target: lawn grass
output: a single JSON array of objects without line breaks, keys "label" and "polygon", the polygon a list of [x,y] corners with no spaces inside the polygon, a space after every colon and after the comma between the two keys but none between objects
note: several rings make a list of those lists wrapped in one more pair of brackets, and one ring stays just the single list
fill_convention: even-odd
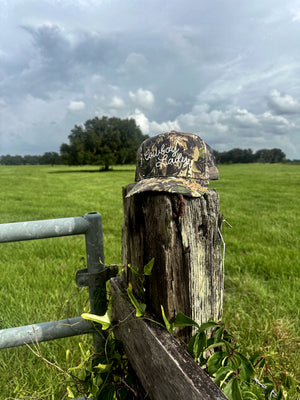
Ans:
[{"label": "lawn grass", "polygon": [[[99,172],[95,167],[76,168],[62,167],[12,167],[0,166],[0,180],[2,189],[0,195],[0,223],[81,216],[88,212],[98,211],[102,214],[106,262],[121,262],[122,187],[134,179],[134,167],[119,168],[108,173]],[[13,243],[1,244],[0,269],[0,295],[1,301],[0,328],[4,328],[52,320],[80,315],[84,310],[88,296],[86,290],[77,288],[75,282],[75,274],[78,269],[86,267],[84,235]],[[22,397],[59,400],[67,398],[65,379],[32,354],[27,348],[14,348],[0,351],[0,399],[13,399]],[[44,356],[51,361],[55,361],[64,368],[76,365],[79,359],[79,340],[91,346],[91,336],[87,335],[40,344]],[[67,365],[65,355],[68,348],[72,351]]]},{"label": "lawn grass", "polygon": [[[272,355],[276,361],[278,369],[283,372],[288,371],[300,382],[300,349],[299,345],[300,319],[300,250],[299,246],[300,228],[299,198],[300,178],[300,167],[291,165],[255,165],[233,165],[220,167],[221,179],[213,184],[220,194],[221,209],[225,219],[232,225],[231,229],[225,224],[223,228],[223,234],[226,245],[225,272],[225,296],[223,320],[238,339],[244,351],[251,353],[260,349]],[[299,398],[294,393],[294,399]]]},{"label": "lawn grass", "polygon": [[[300,366],[299,343],[300,321],[299,239],[300,221],[299,207],[300,167],[296,165],[267,165],[252,164],[242,165],[219,166],[220,180],[211,182],[211,187],[216,188],[220,195],[221,212],[232,228],[224,223],[222,232],[226,247],[225,270],[225,292],[223,320],[241,344],[243,351],[251,353],[259,349],[272,354],[280,371],[287,371],[300,380]],[[81,216],[88,212],[98,211],[102,214],[106,263],[121,262],[122,188],[134,180],[134,166],[116,167],[110,172],[98,172],[96,167],[36,166],[0,166],[0,223],[67,217]],[[1,301],[0,328],[15,326],[79,315],[86,305],[87,291],[76,287],[74,277],[77,270],[85,267],[84,235],[53,239],[1,244],[0,269],[0,295]],[[65,379],[63,375],[50,368],[24,347],[0,351],[0,399],[30,398],[59,400],[67,398]],[[41,344],[43,355],[51,361],[55,361],[64,368],[75,365],[79,358],[78,343],[82,342],[87,346],[91,345],[90,334]],[[69,347],[72,356],[66,361],[65,353]]]}]

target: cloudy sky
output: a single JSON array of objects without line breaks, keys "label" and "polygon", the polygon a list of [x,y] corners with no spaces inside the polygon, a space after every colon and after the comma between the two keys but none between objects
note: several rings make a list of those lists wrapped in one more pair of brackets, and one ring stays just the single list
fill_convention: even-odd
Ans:
[{"label": "cloudy sky", "polygon": [[0,0],[0,154],[42,154],[47,151],[59,151],[60,145],[67,141],[72,128],[95,116],[134,117],[144,133],[151,136],[172,129],[199,134],[209,144],[219,152],[237,147],[245,149],[281,148],[291,160],[300,157],[300,0],[290,0],[95,0]]}]

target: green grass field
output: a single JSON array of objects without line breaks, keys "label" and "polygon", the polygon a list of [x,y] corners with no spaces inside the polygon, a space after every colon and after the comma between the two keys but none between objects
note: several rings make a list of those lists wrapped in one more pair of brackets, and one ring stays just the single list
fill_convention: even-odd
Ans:
[{"label": "green grass field", "polygon": [[[211,182],[210,188],[216,188],[220,195],[221,212],[231,226],[223,224],[223,237],[226,244],[225,271],[225,295],[223,320],[240,343],[244,353],[251,353],[260,349],[273,356],[278,370],[289,372],[300,382],[299,334],[300,330],[300,273],[299,252],[300,222],[299,203],[300,165],[265,165],[251,164],[244,165],[219,166],[220,180]],[[36,166],[0,167],[0,223],[79,216],[83,216],[87,212],[97,211],[102,214],[106,263],[117,263],[121,262],[122,196],[122,187],[134,181],[134,166],[117,167],[106,173],[97,171],[96,167]],[[0,328],[22,325],[79,315],[83,312],[87,299],[87,291],[76,287],[74,278],[77,270],[85,267],[84,235],[53,239],[1,244],[0,261]],[[0,351],[0,399],[67,399],[65,377],[34,355],[26,347]],[[82,342],[87,346],[91,346],[91,337],[87,335],[40,344],[44,357],[59,364],[63,369],[76,365],[79,359],[78,342]],[[66,361],[66,349],[71,349],[71,357]],[[294,393],[291,398],[298,399]]]}]

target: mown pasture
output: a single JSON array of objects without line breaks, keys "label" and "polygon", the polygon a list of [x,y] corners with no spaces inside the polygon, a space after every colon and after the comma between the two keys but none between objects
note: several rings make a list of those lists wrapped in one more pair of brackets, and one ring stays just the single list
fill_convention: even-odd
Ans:
[{"label": "mown pasture", "polygon": [[[225,292],[223,320],[239,342],[244,353],[251,353],[260,349],[274,357],[276,370],[287,371],[300,381],[299,333],[300,329],[300,261],[299,248],[300,226],[299,199],[300,177],[300,166],[280,164],[268,165],[246,164],[219,166],[220,180],[211,182],[210,188],[216,188],[220,196],[221,213],[232,228],[224,222],[222,233],[226,246],[225,269]],[[134,166],[114,167],[110,172],[99,172],[97,167],[37,166],[0,166],[0,223],[79,216],[96,210],[102,214],[106,263],[120,263],[122,218],[122,187],[134,181]],[[79,315],[86,308],[87,294],[86,289],[77,289],[74,278],[77,270],[85,267],[85,255],[84,236],[76,236],[23,242],[0,244],[0,328],[29,324]],[[0,351],[0,397],[4,399],[67,399],[65,376],[35,356],[25,347],[4,350]],[[77,364],[80,357],[78,343],[82,342],[87,347],[91,346],[91,337],[87,335],[40,344],[42,356],[66,369]],[[70,348],[70,355],[66,358],[66,350]]]}]

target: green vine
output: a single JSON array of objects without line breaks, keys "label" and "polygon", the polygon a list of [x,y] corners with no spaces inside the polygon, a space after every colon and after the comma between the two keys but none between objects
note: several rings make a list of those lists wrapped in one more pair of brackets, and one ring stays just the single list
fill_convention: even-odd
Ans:
[{"label": "green vine", "polygon": [[[289,395],[290,391],[295,391],[295,380],[286,373],[275,372],[275,364],[271,357],[264,355],[261,351],[249,356],[241,353],[238,343],[228,331],[223,323],[210,320],[200,325],[195,321],[182,313],[178,313],[175,319],[172,323],[167,320],[163,307],[161,306],[162,316],[166,327],[170,334],[174,335],[175,329],[181,327],[192,327],[194,334],[186,345],[187,350],[194,359],[222,390],[229,400],[266,400],[273,397],[279,400],[293,399]],[[84,395],[95,400],[119,400],[143,398],[139,390],[139,385],[130,366],[121,342],[114,337],[114,323],[111,319],[109,306],[106,314],[102,316],[84,313],[82,317],[102,326],[101,333],[105,335],[105,346],[101,354],[92,354],[90,350],[85,350],[80,344],[81,361],[78,366],[69,368],[68,373],[71,378],[68,388],[68,397],[73,398],[79,395]],[[135,296],[131,283],[128,284],[127,295],[135,309],[137,318],[145,317],[146,305],[144,301],[144,283],[145,275],[150,275],[155,260],[151,260],[144,268],[143,275],[139,273],[138,269],[130,267],[133,274],[138,277],[139,299]]]},{"label": "green vine", "polygon": [[67,387],[68,397],[73,399],[79,395],[83,395],[94,400],[106,400],[119,399],[121,400],[137,398],[137,392],[135,379],[134,375],[130,372],[130,367],[121,342],[115,338],[111,331],[105,343],[104,353],[98,354],[94,354],[88,349],[84,349],[80,343],[81,361],[79,365],[68,369],[68,373],[73,377],[69,381],[69,386]]},{"label": "green vine", "polygon": [[[196,331],[190,340],[187,346],[188,351],[194,359],[208,374],[221,389],[230,400],[242,400],[251,399],[256,400],[274,398],[280,400],[289,398],[288,393],[295,385],[294,379],[286,373],[274,373],[274,363],[271,357],[266,356],[261,352],[257,352],[249,357],[242,354],[239,350],[239,346],[230,333],[226,329],[224,324],[220,322],[218,323],[211,320],[199,326],[196,322],[183,314],[179,313],[176,317],[174,323],[170,324],[166,319],[163,308],[162,312],[166,327],[171,334],[173,334],[175,327],[190,326],[196,327]],[[213,330],[212,334],[208,336],[207,332]]]},{"label": "green vine", "polygon": [[[109,299],[108,307],[106,313],[101,316],[83,312],[82,317],[85,319],[101,325],[101,329],[98,334],[104,335],[105,345],[100,353],[92,353],[88,348],[86,351],[80,343],[81,360],[78,366],[69,368],[67,372],[69,377],[68,397],[73,399],[78,396],[85,396],[94,400],[126,400],[147,398],[140,386],[135,374],[131,369],[121,341],[117,340],[114,334],[114,329],[115,325],[111,319],[111,303],[110,290],[107,290]],[[137,278],[136,283],[139,294],[139,299],[134,295],[131,283],[129,283],[127,290],[127,294],[136,311],[136,317],[141,317],[145,315],[146,305],[143,298],[144,294],[144,284],[145,276],[150,275],[154,264],[154,258],[149,263],[144,266],[142,275],[136,267],[127,266]]]}]

